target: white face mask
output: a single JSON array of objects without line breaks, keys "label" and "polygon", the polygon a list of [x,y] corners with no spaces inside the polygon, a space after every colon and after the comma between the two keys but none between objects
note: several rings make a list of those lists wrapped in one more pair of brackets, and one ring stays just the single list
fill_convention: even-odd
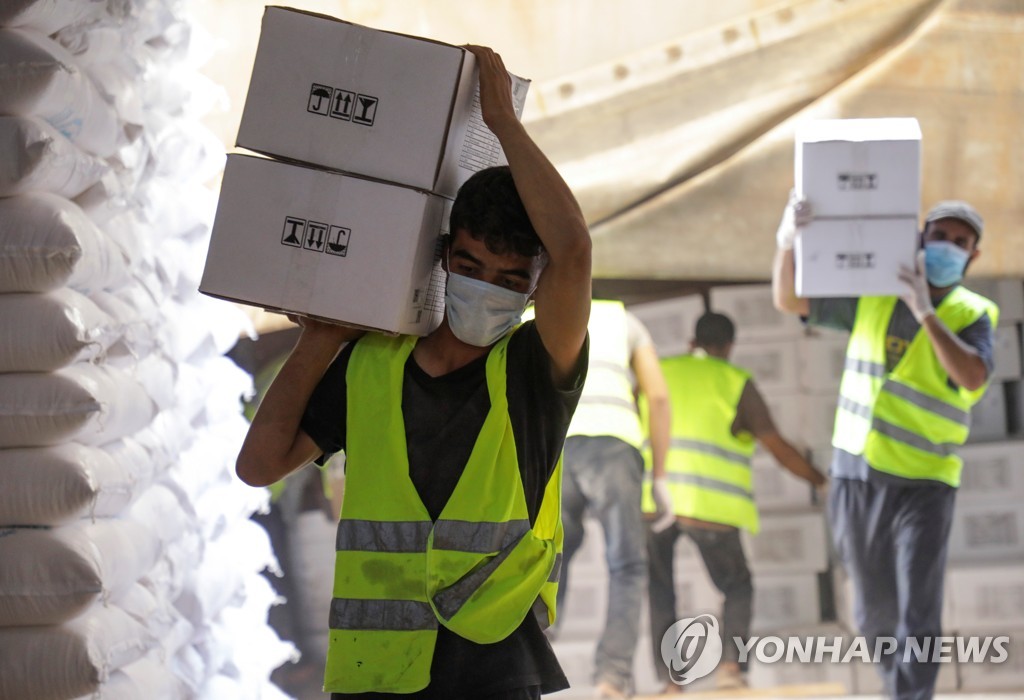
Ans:
[{"label": "white face mask", "polygon": [[530,296],[530,292],[522,293],[451,272],[448,277],[445,299],[449,326],[455,336],[463,342],[473,346],[486,347],[497,341],[520,322]]}]

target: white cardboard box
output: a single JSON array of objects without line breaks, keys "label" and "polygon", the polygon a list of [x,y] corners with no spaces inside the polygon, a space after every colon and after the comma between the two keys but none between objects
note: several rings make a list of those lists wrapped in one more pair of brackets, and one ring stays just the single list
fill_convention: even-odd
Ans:
[{"label": "white cardboard box", "polygon": [[800,383],[801,388],[813,392],[823,393],[829,391],[838,392],[845,364],[849,334],[836,332],[817,333],[801,338],[799,351]]},{"label": "white cardboard box", "polygon": [[1000,310],[999,324],[1015,323],[1024,321],[1024,280],[1017,278],[976,278],[969,276],[964,281],[964,286],[982,295],[996,303]]},{"label": "white cardboard box", "polygon": [[812,450],[831,446],[832,436],[834,431],[835,417],[838,401],[838,391],[824,391],[823,392],[809,393],[803,395],[801,401],[801,429],[800,438],[804,445]]},{"label": "white cardboard box", "polygon": [[644,324],[651,336],[660,357],[678,356],[690,352],[690,341],[694,338],[695,323],[705,311],[703,298],[699,295],[686,296],[631,305],[627,308]]},{"label": "white cardboard box", "polygon": [[[236,144],[255,151],[417,187],[453,197],[461,184],[475,171],[506,162],[497,140],[481,119],[474,56],[463,48],[427,39],[377,30],[322,15],[281,7],[267,7]],[[513,76],[513,97],[517,114],[521,114],[529,82]]]},{"label": "white cardboard box", "polygon": [[409,188],[250,156],[232,155],[228,158],[200,291],[208,295],[270,309],[333,320],[390,332],[426,335],[442,320],[444,276],[439,263],[438,246],[446,225],[446,199]]},{"label": "white cardboard box", "polygon": [[999,381],[1020,379],[1022,375],[1021,330],[1019,323],[1005,324],[1001,323],[994,330],[994,339],[993,356],[994,366],[990,381]]},{"label": "white cardboard box", "polygon": [[880,295],[898,295],[905,290],[898,277],[901,264],[912,268],[918,245],[918,227],[916,217],[910,216],[899,218],[854,219],[834,219],[818,218],[801,230],[794,243],[795,267],[795,291],[799,297],[854,297]]},{"label": "white cardboard box", "polygon": [[982,397],[971,409],[971,424],[968,441],[973,442],[981,440],[996,440],[1005,438],[1009,430],[1009,414],[1007,402],[1007,393],[1003,382],[995,381],[990,384]]},{"label": "white cardboard box", "polygon": [[779,312],[774,306],[770,284],[754,284],[752,285],[733,285],[713,287],[709,293],[709,309],[729,316],[735,325],[737,342],[755,341],[775,339],[794,339],[803,334],[803,325],[796,315]]},{"label": "white cardboard box", "polygon": [[760,532],[755,536],[743,532],[744,545],[748,555],[751,570],[756,575],[825,571],[828,564],[827,557],[826,526],[823,513],[817,510],[807,510],[788,513],[763,513],[760,518]]},{"label": "white cardboard box", "polygon": [[962,503],[979,498],[1000,499],[1024,499],[1024,439],[994,443],[971,443],[958,448],[958,452],[964,463],[957,499],[958,503]]},{"label": "white cardboard box", "polygon": [[773,633],[792,626],[813,625],[821,621],[821,607],[817,572],[801,572],[792,574],[758,574],[753,577],[753,585],[754,589],[752,631],[756,633]]},{"label": "white cardboard box", "polygon": [[1013,496],[1002,499],[965,499],[957,503],[950,534],[948,559],[952,563],[973,562],[986,562],[998,559],[1024,560],[1024,502]]},{"label": "white cardboard box", "polygon": [[943,628],[955,630],[959,633],[978,633],[987,630],[1009,627],[1024,628],[1024,563],[991,563],[961,564],[950,566],[947,571],[946,585],[951,601]]},{"label": "white cardboard box", "polygon": [[920,205],[921,130],[916,118],[882,118],[878,119],[830,119],[806,121],[797,125],[795,133],[795,190],[809,201],[816,217],[917,217]]},{"label": "white cardboard box", "polygon": [[762,513],[777,509],[807,508],[812,505],[812,488],[809,483],[794,475],[776,462],[773,457],[766,455],[756,455],[752,461],[752,472],[755,502]]},{"label": "white cardboard box", "polygon": [[747,341],[734,344],[730,359],[732,363],[750,372],[757,386],[762,392],[775,391],[797,391],[799,383],[798,378],[800,371],[797,343],[792,340],[773,340],[771,341]]}]

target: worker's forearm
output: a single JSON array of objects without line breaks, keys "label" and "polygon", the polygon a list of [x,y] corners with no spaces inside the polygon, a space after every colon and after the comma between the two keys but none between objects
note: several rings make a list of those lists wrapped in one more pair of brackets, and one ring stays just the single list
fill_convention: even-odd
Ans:
[{"label": "worker's forearm", "polygon": [[925,317],[923,324],[939,361],[954,383],[971,391],[978,389],[987,381],[988,372],[984,362],[974,349],[953,333],[949,329],[933,312]]},{"label": "worker's forearm", "polygon": [[793,250],[778,248],[773,262],[772,283],[772,291],[774,306],[781,312],[797,314],[804,316],[808,315],[810,310],[809,301],[805,298],[797,297],[795,290],[795,263]]},{"label": "worker's forearm", "polygon": [[671,439],[671,417],[669,400],[667,396],[649,398],[648,402],[649,434],[652,458],[652,478],[663,478],[666,473],[665,465]]}]

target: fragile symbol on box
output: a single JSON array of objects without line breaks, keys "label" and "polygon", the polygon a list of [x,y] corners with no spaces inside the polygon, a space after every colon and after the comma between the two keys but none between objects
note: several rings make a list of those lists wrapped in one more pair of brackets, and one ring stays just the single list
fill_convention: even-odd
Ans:
[{"label": "fragile symbol on box", "polygon": [[307,220],[299,217],[286,216],[281,241],[283,245],[302,248],[316,252],[325,252],[331,255],[346,257],[348,251],[351,229],[345,227]]},{"label": "fragile symbol on box", "polygon": [[848,190],[877,190],[877,173],[858,173],[840,172],[837,175],[839,189],[843,191]]},{"label": "fragile symbol on box", "polygon": [[836,255],[836,268],[842,270],[873,269],[875,266],[875,254],[872,252],[838,252]]},{"label": "fragile symbol on box", "polygon": [[377,97],[357,93],[323,84],[313,83],[311,87],[307,107],[308,112],[362,125],[373,126],[379,101]]}]

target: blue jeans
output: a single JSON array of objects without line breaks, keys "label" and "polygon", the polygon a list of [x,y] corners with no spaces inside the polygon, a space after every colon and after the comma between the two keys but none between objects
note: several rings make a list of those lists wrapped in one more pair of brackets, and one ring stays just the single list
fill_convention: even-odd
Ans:
[{"label": "blue jeans", "polygon": [[583,540],[583,520],[585,511],[589,511],[601,524],[604,532],[606,556],[609,573],[609,592],[605,626],[596,651],[594,682],[606,681],[623,690],[631,690],[633,660],[638,638],[643,593],[647,580],[647,562],[644,524],[641,512],[642,457],[634,447],[616,438],[605,436],[571,436],[565,443],[563,469],[562,511],[564,536],[562,576],[558,591],[558,606],[561,610],[568,585],[569,563]]}]

